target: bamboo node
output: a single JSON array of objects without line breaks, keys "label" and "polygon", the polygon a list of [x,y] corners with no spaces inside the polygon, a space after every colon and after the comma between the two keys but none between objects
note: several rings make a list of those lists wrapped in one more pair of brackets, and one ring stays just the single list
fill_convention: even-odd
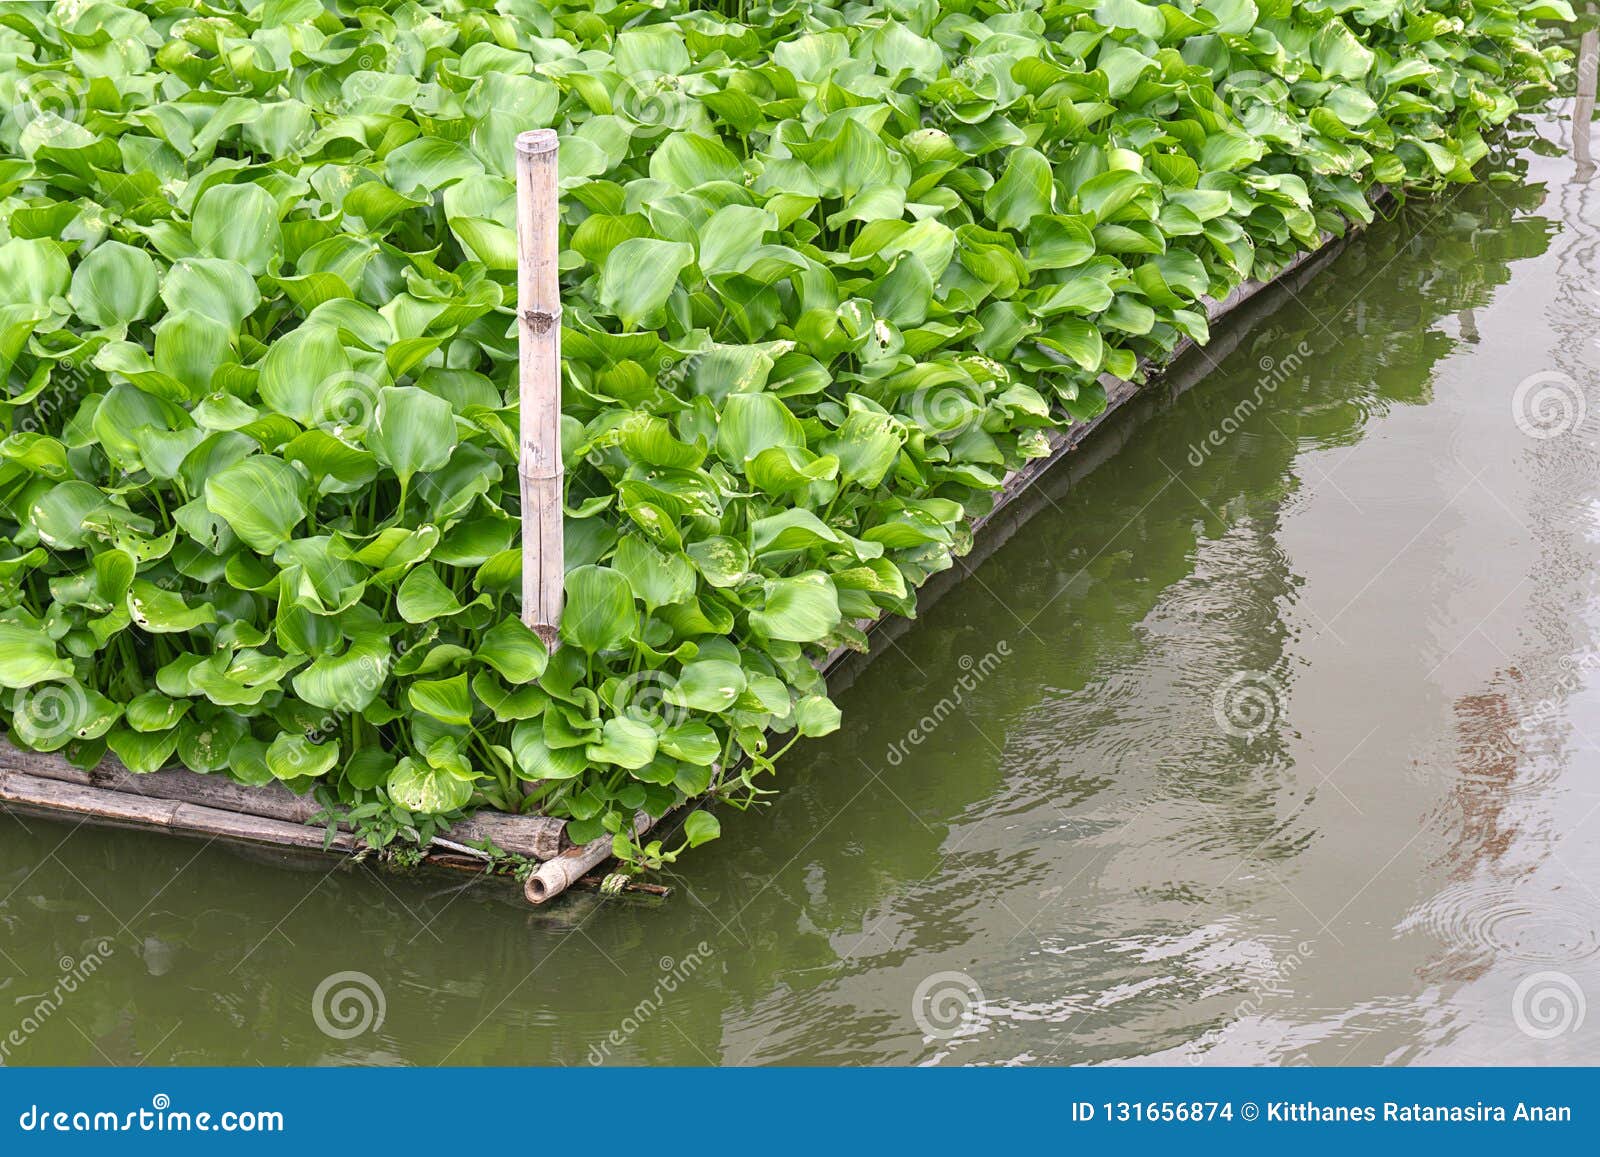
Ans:
[{"label": "bamboo node", "polygon": [[549,331],[553,326],[559,323],[562,316],[562,309],[558,306],[553,309],[532,309],[525,311],[522,315],[524,321],[528,323],[536,335],[542,335]]}]

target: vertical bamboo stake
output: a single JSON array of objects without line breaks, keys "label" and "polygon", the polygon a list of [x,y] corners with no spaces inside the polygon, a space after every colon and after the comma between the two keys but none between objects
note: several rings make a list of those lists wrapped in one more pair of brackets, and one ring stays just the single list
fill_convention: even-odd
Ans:
[{"label": "vertical bamboo stake", "polygon": [[541,129],[520,134],[517,139],[518,239],[518,299],[520,370],[520,410],[523,585],[523,619],[553,650],[556,646],[562,606],[564,574],[563,509],[563,468],[560,440],[561,384],[559,277],[558,142],[555,130]]},{"label": "vertical bamboo stake", "polygon": [[[1600,70],[1600,33],[1592,28],[1581,35],[1577,71],[1577,88],[1572,118],[1573,154],[1576,164],[1576,180],[1588,181],[1595,171],[1591,140],[1593,115],[1596,103],[1597,74]],[[1588,15],[1594,13],[1594,4],[1586,5]]]}]

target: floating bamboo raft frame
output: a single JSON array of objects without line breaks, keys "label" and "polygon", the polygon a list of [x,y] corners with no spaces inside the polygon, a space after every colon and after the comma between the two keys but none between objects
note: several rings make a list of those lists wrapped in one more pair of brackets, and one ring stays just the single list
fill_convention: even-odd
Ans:
[{"label": "floating bamboo raft frame", "polygon": [[[0,808],[79,824],[136,829],[286,851],[348,857],[363,850],[355,836],[341,830],[328,842],[326,829],[311,822],[323,809],[313,799],[296,795],[280,784],[252,788],[180,768],[136,775],[110,755],[91,771],[78,768],[62,757],[0,744]],[[557,139],[553,130],[537,130],[517,138],[519,264],[518,301],[522,451],[519,467],[523,500],[523,619],[551,645],[556,646],[564,575],[562,532],[563,475],[560,446],[560,308],[558,284]],[[1195,344],[1185,337],[1161,365],[1141,360],[1144,386],[1105,374],[1100,379],[1107,396],[1107,408],[1093,420],[1048,432],[1051,452],[1007,476],[990,509],[972,521],[973,549],[953,567],[932,577],[919,591],[919,607],[931,605],[1013,535],[1041,503],[1025,503],[1042,479],[1158,378],[1175,394],[1199,381],[1212,363],[1178,365]],[[576,885],[598,886],[594,871],[611,856],[611,836],[577,847],[566,836],[566,821],[544,816],[481,812],[454,825],[447,840],[435,840],[423,861],[437,867],[482,870],[485,854],[467,844],[483,842],[540,863],[524,885],[529,903],[542,904]],[[1340,238],[1326,233],[1317,249],[1300,253],[1269,281],[1246,281],[1221,301],[1205,299],[1208,320],[1213,327],[1273,286],[1288,290],[1307,279],[1360,231],[1354,224]],[[815,661],[833,691],[849,685],[880,648],[858,653],[841,647]],[[881,616],[856,624],[873,639],[887,641],[910,627],[913,620]],[[1247,331],[1214,336],[1206,352],[1225,354]],[[660,821],[639,812],[634,831],[642,836]],[[1107,456],[1121,444],[1105,445]]]}]

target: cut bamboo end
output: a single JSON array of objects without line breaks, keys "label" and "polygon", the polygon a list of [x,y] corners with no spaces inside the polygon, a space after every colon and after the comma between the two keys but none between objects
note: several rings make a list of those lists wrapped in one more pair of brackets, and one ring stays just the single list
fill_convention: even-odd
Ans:
[{"label": "cut bamboo end", "polygon": [[[525,896],[531,904],[541,905],[561,894],[587,873],[611,856],[613,849],[613,838],[608,835],[581,846],[575,846],[541,865],[528,879],[525,885]],[[635,814],[634,836],[641,836],[657,823],[654,818],[642,811]]]},{"label": "cut bamboo end", "polygon": [[517,152],[524,155],[535,155],[557,151],[559,138],[557,131],[549,128],[522,131],[516,139]]}]

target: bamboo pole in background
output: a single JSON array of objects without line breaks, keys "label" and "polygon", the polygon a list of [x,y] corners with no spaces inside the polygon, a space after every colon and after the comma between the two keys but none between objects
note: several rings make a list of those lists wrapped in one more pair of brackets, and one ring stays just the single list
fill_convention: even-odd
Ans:
[{"label": "bamboo pole in background", "polygon": [[564,572],[563,510],[563,467],[560,440],[561,387],[559,271],[558,139],[555,130],[541,129],[520,134],[516,141],[521,453],[519,467],[522,510],[523,620],[554,650],[562,608]]},{"label": "bamboo pole in background", "polygon": [[[1600,70],[1600,32],[1590,29],[1581,34],[1578,57],[1576,94],[1572,119],[1573,153],[1576,164],[1576,180],[1587,182],[1593,176],[1595,169],[1591,140],[1597,88],[1597,74]],[[1594,15],[1595,4],[1586,5],[1586,15]]]}]

